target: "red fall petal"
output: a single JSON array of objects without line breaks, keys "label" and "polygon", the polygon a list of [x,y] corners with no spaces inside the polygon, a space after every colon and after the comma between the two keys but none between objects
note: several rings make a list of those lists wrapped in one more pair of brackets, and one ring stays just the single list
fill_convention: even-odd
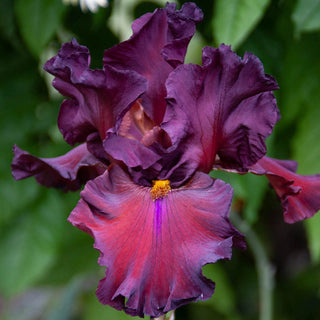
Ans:
[{"label": "red fall petal", "polygon": [[266,175],[270,183],[275,190],[281,201],[284,212],[284,220],[288,223],[293,223],[313,216],[320,208],[320,174],[306,176],[297,174],[295,172],[297,166],[296,162],[273,159],[265,156],[250,168],[250,172],[260,175]]},{"label": "red fall petal", "polygon": [[196,173],[187,185],[177,189],[173,189],[162,198],[151,200],[151,188],[136,185],[124,171],[117,166],[113,166],[108,172],[92,181],[88,182],[82,194],[82,198],[69,217],[71,223],[92,236],[95,241],[95,246],[101,253],[99,263],[107,268],[105,278],[101,280],[97,292],[97,296],[101,302],[134,316],[146,316],[156,317],[191,301],[208,299],[214,293],[214,283],[202,275],[202,267],[206,264],[215,262],[220,259],[230,259],[232,246],[245,247],[243,236],[232,226],[228,218],[232,195],[231,186],[219,180],[214,180],[204,173]]}]

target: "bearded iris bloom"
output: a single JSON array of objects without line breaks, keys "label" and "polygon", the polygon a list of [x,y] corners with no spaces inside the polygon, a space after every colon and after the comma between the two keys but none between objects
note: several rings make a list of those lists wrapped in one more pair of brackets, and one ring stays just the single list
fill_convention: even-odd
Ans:
[{"label": "bearded iris bloom", "polygon": [[63,45],[58,54],[45,64],[44,69],[54,75],[53,86],[63,95],[69,98],[62,102],[57,124],[67,143],[77,146],[65,155],[52,159],[38,158],[15,146],[12,167],[13,176],[18,180],[33,175],[41,185],[75,191],[85,184],[80,200],[67,219],[75,226],[94,237],[94,246],[101,254],[98,263],[107,267],[105,278],[100,281],[97,291],[99,301],[131,315],[157,317],[192,301],[208,299],[214,293],[215,283],[203,276],[201,267],[221,259],[231,259],[232,247],[245,249],[244,236],[232,226],[229,217],[233,191],[230,185],[208,176],[212,169],[266,175],[282,202],[285,221],[290,223],[313,216],[320,209],[320,179],[318,175],[302,176],[295,173],[297,163],[287,160],[278,160],[266,157],[265,139],[269,136],[280,117],[273,91],[279,89],[276,81],[264,72],[262,64],[258,58],[248,52],[241,59],[224,44],[218,48],[204,47],[201,65],[183,64],[188,44],[194,33],[196,24],[202,20],[202,12],[194,3],[187,3],[178,11],[173,3],[141,17],[132,24],[133,34],[131,38],[105,51],[102,70],[91,70],[89,51],[74,40]]}]

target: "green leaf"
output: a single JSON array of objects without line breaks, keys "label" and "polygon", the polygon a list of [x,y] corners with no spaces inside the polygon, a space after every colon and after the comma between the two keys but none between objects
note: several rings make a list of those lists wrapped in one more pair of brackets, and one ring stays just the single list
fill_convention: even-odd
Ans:
[{"label": "green leaf", "polygon": [[109,306],[101,304],[96,296],[93,291],[92,291],[87,300],[85,301],[84,310],[82,317],[83,320],[99,320],[103,319],[122,320],[128,320],[141,319],[137,317],[132,317],[124,313],[124,311],[118,311],[114,309]]},{"label": "green leaf", "polygon": [[295,25],[296,33],[299,34],[302,32],[308,32],[320,30],[320,0],[298,0],[294,11],[292,15],[292,19]]},{"label": "green leaf", "polygon": [[196,32],[192,39],[191,40],[189,45],[188,48],[185,59],[185,63],[190,63],[201,64],[202,48],[204,47],[205,43],[203,38],[202,38],[200,33]]},{"label": "green leaf", "polygon": [[320,97],[319,95],[317,101],[311,99],[314,103],[314,108],[309,108],[308,112],[305,113],[304,117],[300,119],[296,134],[293,138],[292,142],[293,150],[293,158],[299,162],[298,172],[302,174],[313,174],[317,172],[320,173],[320,150],[319,146],[320,128],[319,124],[320,114]]},{"label": "green leaf", "polygon": [[245,219],[249,224],[253,224],[258,220],[259,209],[261,205],[266,191],[268,186],[267,178],[260,176],[254,175],[249,173],[244,175],[220,171],[212,171],[210,175],[215,178],[218,178],[228,183],[230,183],[234,190],[234,205],[237,201],[241,204]]},{"label": "green leaf", "polygon": [[[287,49],[282,68],[282,75],[279,79],[279,84],[280,86],[278,103],[280,108],[282,118],[280,124],[282,125],[295,125],[300,117],[303,117],[310,108],[317,107],[319,106],[320,99],[319,82],[318,77],[320,70],[319,49],[320,37],[319,33],[310,35],[305,35],[298,41],[292,42]],[[293,134],[289,133],[289,138]]]},{"label": "green leaf", "polygon": [[61,0],[17,0],[15,4],[15,11],[21,34],[25,42],[34,56],[39,57],[44,48],[53,36],[60,24],[66,7]]},{"label": "green leaf", "polygon": [[0,1],[0,32],[6,39],[6,40],[10,41],[12,45],[18,46],[17,32],[14,19],[13,1],[9,0],[4,0]]},{"label": "green leaf", "polygon": [[232,45],[235,50],[246,38],[254,28],[262,17],[266,9],[270,2],[270,0],[218,0],[215,1],[214,12],[212,23],[213,33],[214,38],[217,44],[224,43]]},{"label": "green leaf", "polygon": [[220,263],[211,264],[205,265],[203,269],[203,273],[207,278],[211,279],[216,283],[216,287],[214,295],[208,300],[200,303],[204,304],[210,304],[216,310],[220,313],[226,315],[236,315],[235,309],[236,303],[234,292],[231,284],[223,268],[224,267]]},{"label": "green leaf", "polygon": [[[0,181],[0,201],[2,205],[0,217],[0,231],[8,224],[17,217],[18,213],[33,202],[39,195],[39,191],[40,187],[33,181],[27,181],[27,180],[16,182],[10,175],[9,177]],[[17,201],[17,195],[19,195],[19,201]]]},{"label": "green leaf", "polygon": [[85,281],[85,278],[77,277],[70,281],[64,289],[59,299],[51,308],[48,315],[43,318],[46,320],[68,320],[72,319],[72,316],[76,308],[76,303],[78,299],[80,294],[82,293]]},{"label": "green leaf", "polygon": [[[320,153],[319,143],[320,131],[319,123],[320,115],[320,110],[318,106],[320,105],[320,97],[318,97],[318,101],[314,101],[314,108],[310,108],[303,119],[300,121],[297,132],[293,140],[294,159],[296,159],[299,163],[298,172],[302,174],[311,174],[320,173],[320,161],[319,163]],[[320,262],[320,217],[319,213],[317,215],[305,223],[311,256],[314,262]]]},{"label": "green leaf", "polygon": [[12,224],[5,232],[1,234],[0,249],[0,256],[6,258],[0,259],[0,290],[2,294],[10,296],[32,285],[43,276],[54,262],[57,254],[57,248],[64,234],[63,230],[66,223],[64,216],[64,206],[57,191],[53,190],[45,191],[33,204],[24,208],[19,211],[19,215]]},{"label": "green leaf", "polygon": [[318,263],[320,262],[320,237],[319,233],[320,227],[320,213],[318,212],[315,216],[305,221],[305,225],[308,239],[309,248],[311,256],[313,262]]},{"label": "green leaf", "polygon": [[[1,241],[0,248],[1,256],[6,258],[0,262],[0,291],[5,295],[12,295],[24,289],[33,283],[50,265],[53,261],[54,257],[54,253],[53,248],[47,245],[40,235],[34,228],[35,226],[30,221],[18,224],[16,228],[12,231],[8,237]],[[37,225],[36,228],[41,226]],[[25,214],[29,214],[26,211]]]}]

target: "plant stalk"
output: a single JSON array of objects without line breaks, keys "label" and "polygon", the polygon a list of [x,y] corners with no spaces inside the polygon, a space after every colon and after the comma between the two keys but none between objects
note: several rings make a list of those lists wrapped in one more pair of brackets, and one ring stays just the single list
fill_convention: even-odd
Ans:
[{"label": "plant stalk", "polygon": [[253,254],[255,260],[258,277],[259,291],[259,320],[273,320],[273,300],[274,278],[274,270],[272,265],[269,260],[265,249],[263,245],[257,235],[254,231],[249,224],[242,220],[237,212],[234,212],[230,218],[231,220],[240,231],[246,235],[246,239],[249,246]]}]

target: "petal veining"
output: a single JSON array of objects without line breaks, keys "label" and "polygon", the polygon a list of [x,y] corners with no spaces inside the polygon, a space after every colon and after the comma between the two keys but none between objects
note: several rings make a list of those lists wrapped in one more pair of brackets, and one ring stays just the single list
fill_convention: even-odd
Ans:
[{"label": "petal veining", "polygon": [[[264,140],[272,131],[274,125],[279,118],[279,112],[272,91],[279,87],[271,76],[264,74],[263,67],[259,59],[251,54],[246,54],[242,59],[232,52],[229,46],[222,45],[218,48],[203,48],[203,66],[189,64],[177,67],[169,76],[166,84],[168,94],[167,98],[168,104],[167,113],[164,118],[165,128],[170,133],[178,134],[170,124],[170,119],[175,118],[172,114],[184,111],[190,122],[191,132],[190,137],[186,142],[186,147],[194,145],[199,149],[198,158],[199,168],[206,173],[210,171],[217,155],[230,166],[238,169],[245,168],[254,163],[265,154],[266,148]],[[175,135],[172,140],[180,140]],[[186,135],[181,130],[180,135]]]},{"label": "petal veining", "polygon": [[295,173],[298,164],[294,161],[273,159],[265,156],[250,168],[250,172],[260,175],[265,175],[276,192],[281,201],[284,212],[284,220],[288,223],[292,223],[311,217],[320,210],[320,175],[300,175]]},{"label": "petal veining", "polygon": [[11,165],[13,177],[17,180],[23,179],[32,176],[34,176],[38,183],[47,187],[62,188],[64,191],[80,189],[81,185],[87,181],[94,178],[103,173],[106,169],[105,165],[88,152],[86,144],[82,144],[62,156],[54,158],[38,158],[21,149],[15,145],[13,149],[15,155]]},{"label": "petal veining", "polygon": [[63,44],[57,55],[52,58],[45,64],[44,69],[55,76],[53,85],[62,95],[72,98],[63,101],[60,111],[58,121],[59,128],[67,142],[72,145],[79,142],[84,142],[89,134],[94,132],[98,132],[102,141],[105,137],[106,131],[116,125],[124,114],[130,107],[133,102],[146,90],[146,80],[134,71],[115,70],[114,68],[107,67],[103,70],[93,70],[89,68],[90,62],[89,50],[85,47],[79,45],[75,39],[72,42]]},{"label": "petal veining", "polygon": [[146,112],[158,126],[162,121],[166,106],[164,99],[166,95],[165,80],[176,65],[183,63],[188,44],[194,33],[196,23],[202,20],[203,15],[200,9],[193,3],[187,3],[182,6],[181,10],[175,10],[175,4],[167,4],[165,9],[157,9],[154,13],[143,16],[133,23],[133,34],[131,38],[105,51],[104,58],[104,66],[110,66],[111,65],[122,70],[133,70],[144,76],[148,81],[148,88],[146,92],[142,97],[144,107]]},{"label": "petal veining", "polygon": [[197,173],[184,187],[173,189],[165,197],[153,200],[150,193],[151,189],[134,184],[126,173],[120,167],[114,166],[108,172],[88,183],[81,195],[82,199],[68,218],[71,223],[93,236],[96,248],[101,252],[99,263],[107,268],[105,278],[101,280],[97,292],[98,299],[104,304],[108,304],[131,315],[157,317],[187,302],[208,299],[214,292],[214,283],[202,275],[201,268],[208,263],[213,263],[220,259],[230,259],[232,246],[245,247],[243,236],[231,225],[228,217],[232,195],[232,187],[219,180],[213,180],[207,174]]}]

